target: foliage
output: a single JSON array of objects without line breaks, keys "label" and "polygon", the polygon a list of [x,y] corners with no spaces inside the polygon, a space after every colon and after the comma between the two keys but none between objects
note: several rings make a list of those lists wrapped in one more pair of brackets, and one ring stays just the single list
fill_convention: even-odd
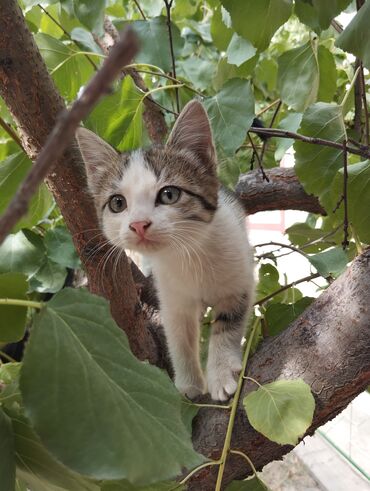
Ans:
[{"label": "foliage", "polygon": [[[74,100],[105,57],[93,37],[102,34],[105,13],[119,29],[131,22],[141,41],[142,50],[133,62],[149,91],[144,93],[129,75],[115,85],[112,92],[100,102],[83,124],[123,152],[151,144],[142,121],[145,98],[149,95],[165,110],[166,120],[171,126],[177,109],[174,85],[180,83],[178,90],[181,107],[194,96],[202,98],[209,115],[218,152],[220,179],[232,190],[240,173],[249,170],[255,150],[264,146],[263,165],[268,168],[277,166],[294,144],[296,172],[306,192],[317,196],[327,212],[325,219],[309,215],[305,221],[286,230],[288,251],[278,246],[259,254],[259,279],[252,351],[264,336],[278,334],[313,302],[296,286],[288,286],[279,261],[280,253],[301,254],[317,274],[330,281],[341,273],[363,245],[369,244],[369,200],[370,162],[358,155],[348,154],[348,210],[350,247],[342,251],[344,209],[339,203],[343,192],[343,149],[272,137],[263,143],[250,130],[255,115],[278,129],[339,143],[353,138],[357,149],[367,142],[364,130],[360,136],[354,129],[353,61],[347,54],[357,55],[370,70],[369,0],[365,3],[341,34],[331,25],[334,18],[348,7],[351,1],[287,0],[174,0],[171,13],[171,28],[178,81],[174,80],[164,0],[18,0],[53,80],[67,104]],[[123,333],[115,325],[104,301],[82,290],[68,290],[73,272],[81,268],[71,237],[49,191],[43,184],[33,199],[29,211],[0,247],[0,344],[20,340],[28,326],[32,326],[24,363],[0,365],[0,473],[5,491],[23,488],[77,491],[156,491],[185,488],[169,480],[204,461],[191,447],[190,432],[196,409],[182,400],[166,374],[133,358]],[[244,401],[250,422],[260,432],[278,443],[295,444],[312,420],[313,398],[303,381],[280,381],[251,392]],[[32,164],[2,125],[0,132],[0,214],[4,210]],[[227,489],[265,489],[264,485],[255,479],[231,483]],[[0,100],[0,119],[15,128],[16,124]],[[5,298],[18,299],[20,305],[5,305]],[[369,74],[365,71],[365,83],[368,88]]]}]

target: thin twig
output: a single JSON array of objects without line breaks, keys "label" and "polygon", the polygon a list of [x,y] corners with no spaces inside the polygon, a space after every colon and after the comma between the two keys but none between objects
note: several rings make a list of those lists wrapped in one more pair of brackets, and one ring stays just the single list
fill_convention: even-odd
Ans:
[{"label": "thin twig", "polygon": [[140,13],[144,20],[147,20],[145,15],[138,1],[139,0],[133,0]]},{"label": "thin twig", "polygon": [[348,237],[349,237],[348,229],[349,225],[348,214],[348,168],[347,147],[347,143],[345,139],[343,142],[343,191],[344,213],[344,219],[343,224],[344,238],[342,244],[344,251],[348,247],[349,243]]},{"label": "thin twig", "polygon": [[332,27],[340,34],[343,30],[343,28],[340,23],[336,20],[334,18],[331,22]]},{"label": "thin twig", "polygon": [[88,84],[81,95],[74,103],[69,111],[64,111],[59,115],[55,126],[49,136],[36,161],[5,212],[0,219],[0,244],[19,219],[26,213],[30,199],[42,181],[52,169],[72,139],[79,123],[86,117],[104,93],[108,93],[112,83],[119,75],[123,66],[129,63],[138,50],[137,38],[132,29],[128,27],[121,36],[120,40],[113,48],[101,67]]},{"label": "thin twig", "polygon": [[257,159],[259,168],[261,172],[263,179],[269,182],[269,179],[265,172],[261,161],[257,150],[253,141],[249,133],[249,131],[247,135],[253,149],[253,153],[252,160],[254,155]]},{"label": "thin twig", "polygon": [[280,99],[277,99],[271,103],[270,104],[266,106],[257,113],[256,116],[257,117],[261,116],[262,114],[266,112],[281,101]]},{"label": "thin twig", "polygon": [[260,305],[264,303],[274,297],[278,294],[296,285],[301,283],[310,281],[321,276],[319,273],[313,273],[313,274],[292,282],[282,287],[276,291],[266,296],[254,303],[255,306]]},{"label": "thin twig", "polygon": [[[340,143],[315,137],[310,137],[289,131],[279,129],[271,128],[259,128],[252,126],[249,130],[250,132],[267,136],[272,137],[289,138],[305,142],[306,143],[321,145],[343,150],[342,142]],[[347,152],[354,154],[359,155],[366,158],[370,158],[370,149],[363,148],[359,149],[347,146]]]},{"label": "thin twig", "polygon": [[[56,19],[40,4],[38,4],[38,6],[52,21],[53,22],[60,28],[67,37],[69,39],[73,42],[80,48],[81,48],[80,43],[72,38],[69,32],[59,23],[57,19]],[[87,54],[83,54],[89,62],[93,67],[96,72],[98,68],[98,67],[92,59]]]},{"label": "thin twig", "polygon": [[19,137],[16,132],[12,129],[10,125],[7,123],[0,117],[0,125],[4,130],[18,145],[21,149],[25,152],[21,141]]},{"label": "thin twig", "polygon": [[[176,74],[175,59],[173,43],[172,31],[171,20],[171,9],[173,1],[174,0],[164,0],[166,11],[168,31],[170,48],[170,51],[172,63],[172,75],[175,79],[177,78]],[[180,113],[180,107],[179,94],[178,89],[175,89],[176,104],[177,112]]]},{"label": "thin twig", "polygon": [[369,113],[367,104],[366,93],[366,88],[364,74],[363,65],[361,61],[360,66],[360,76],[359,76],[361,91],[362,103],[364,108],[364,112],[365,120],[364,118],[365,126],[365,143],[367,147],[368,147],[370,143],[369,126]]},{"label": "thin twig", "polygon": [[305,253],[299,249],[289,244],[280,243],[280,242],[271,241],[266,243],[256,244],[254,247],[256,248],[270,246],[278,246],[281,248],[279,249],[285,248],[289,249],[293,252],[296,252],[302,255],[307,256],[306,253]]},{"label": "thin twig", "polygon": [[182,85],[191,91],[195,93],[201,97],[204,97],[204,94],[194,88],[190,85],[187,84],[172,76],[166,74],[162,72],[157,72],[139,69],[135,68],[136,72],[151,75],[158,77],[162,77]]},{"label": "thin twig", "polygon": [[[277,104],[270,122],[269,127],[272,128],[282,104],[282,103],[281,99]],[[260,156],[260,160],[261,164],[262,165],[265,152],[268,145],[268,139],[265,139],[263,142],[262,148]]]}]

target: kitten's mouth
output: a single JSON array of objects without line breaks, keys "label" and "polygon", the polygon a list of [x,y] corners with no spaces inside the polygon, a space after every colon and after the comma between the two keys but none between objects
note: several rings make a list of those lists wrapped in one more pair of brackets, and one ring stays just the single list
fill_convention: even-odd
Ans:
[{"label": "kitten's mouth", "polygon": [[161,247],[161,243],[157,240],[152,238],[144,237],[140,237],[136,242],[136,246],[141,249],[157,249]]}]

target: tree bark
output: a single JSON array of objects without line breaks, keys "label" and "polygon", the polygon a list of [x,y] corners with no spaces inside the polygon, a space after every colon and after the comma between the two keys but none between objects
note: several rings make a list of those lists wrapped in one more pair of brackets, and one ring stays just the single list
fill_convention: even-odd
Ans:
[{"label": "tree bark", "polygon": [[[263,384],[279,379],[295,379],[300,378],[310,385],[316,404],[313,422],[306,435],[310,435],[320,426],[338,414],[355,396],[363,391],[370,383],[370,248],[354,261],[348,270],[339,278],[308,307],[305,312],[278,336],[265,340],[249,362],[246,374]],[[247,380],[244,384],[234,428],[231,448],[246,453],[258,470],[272,460],[280,459],[294,447],[288,445],[282,446],[270,441],[254,430],[249,424],[242,406],[242,399],[257,386]],[[213,459],[220,458],[229,415],[227,410],[202,408],[194,422],[193,433],[193,442],[198,451]],[[225,484],[235,479],[241,479],[252,473],[244,459],[232,453],[228,458],[224,479]],[[214,487],[217,471],[216,467],[208,467],[193,478],[188,490],[212,491]]]},{"label": "tree bark", "polygon": [[236,186],[235,191],[243,204],[245,209],[248,214],[253,214],[260,211],[293,209],[326,215],[326,212],[319,202],[318,198],[305,192],[297,177],[293,168],[273,168],[273,169],[264,170],[269,179],[269,183],[264,179],[259,169],[241,175]]},{"label": "tree bark", "polygon": [[[94,205],[88,194],[81,157],[75,144],[65,154],[63,159],[59,161],[47,178],[47,183],[53,194],[71,233],[77,250],[85,266],[91,291],[107,298],[110,302],[112,314],[119,326],[126,331],[133,352],[141,359],[155,360],[156,349],[145,327],[146,320],[141,308],[137,292],[126,256],[122,254],[118,264],[115,256],[110,256],[111,248],[104,245],[104,240],[96,217]],[[0,93],[18,126],[18,132],[24,148],[32,160],[37,156],[56,121],[58,114],[65,109],[64,103],[47,71],[46,67],[33,38],[25,22],[20,8],[15,0],[0,0]]]}]

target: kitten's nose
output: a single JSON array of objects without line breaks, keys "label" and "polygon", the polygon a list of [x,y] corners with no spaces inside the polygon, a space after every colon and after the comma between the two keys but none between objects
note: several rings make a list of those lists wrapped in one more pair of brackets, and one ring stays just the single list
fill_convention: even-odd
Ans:
[{"label": "kitten's nose", "polygon": [[147,220],[145,221],[140,221],[132,222],[129,226],[130,229],[135,232],[140,237],[144,237],[146,230],[148,229],[152,222]]}]

